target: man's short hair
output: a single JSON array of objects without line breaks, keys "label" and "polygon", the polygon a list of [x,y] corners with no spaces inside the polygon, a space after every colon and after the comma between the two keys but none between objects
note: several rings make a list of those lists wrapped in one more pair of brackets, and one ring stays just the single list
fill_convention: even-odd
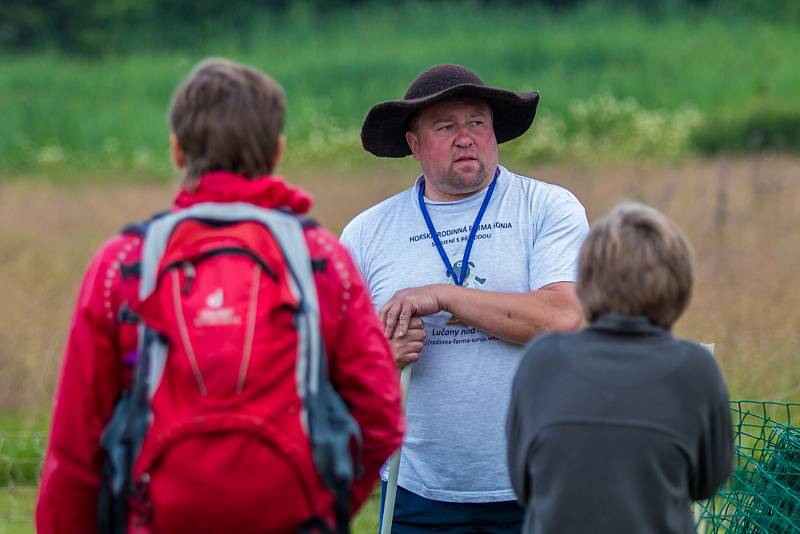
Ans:
[{"label": "man's short hair", "polygon": [[635,316],[646,316],[654,323],[668,330],[688,306],[693,282],[693,254],[690,244],[680,229],[664,215],[650,207],[634,203],[623,203],[615,207],[609,214],[597,221],[584,243],[580,252],[577,291],[587,320],[592,321],[604,314]]},{"label": "man's short hair", "polygon": [[412,116],[408,119],[407,131],[416,134],[418,129],[419,121],[419,110],[414,112]]},{"label": "man's short hair", "polygon": [[253,68],[222,59],[210,59],[200,62],[175,92],[169,113],[170,125],[185,156],[184,181],[192,181],[209,172],[226,171],[253,178],[273,173],[276,162],[279,140],[284,126],[285,96],[281,86],[265,74]]}]

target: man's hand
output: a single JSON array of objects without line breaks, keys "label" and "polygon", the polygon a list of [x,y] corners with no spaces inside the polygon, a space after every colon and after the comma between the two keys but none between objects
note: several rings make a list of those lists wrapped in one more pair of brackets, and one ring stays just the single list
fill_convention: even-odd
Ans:
[{"label": "man's hand", "polygon": [[389,340],[396,338],[402,338],[408,330],[411,317],[420,317],[430,315],[444,310],[443,304],[440,294],[444,284],[432,284],[413,288],[404,289],[395,293],[379,310],[379,317],[385,329],[385,337]]},{"label": "man's hand", "polygon": [[424,323],[420,317],[413,317],[409,322],[407,332],[402,336],[396,335],[388,340],[393,352],[394,358],[399,368],[401,368],[418,360],[424,345],[425,333]]}]

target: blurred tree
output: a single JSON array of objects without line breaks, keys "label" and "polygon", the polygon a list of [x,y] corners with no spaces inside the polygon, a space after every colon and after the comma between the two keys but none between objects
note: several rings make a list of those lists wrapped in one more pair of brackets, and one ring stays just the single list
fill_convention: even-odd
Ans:
[{"label": "blurred tree", "polygon": [[[297,8],[316,14],[351,9],[366,5],[396,5],[400,3],[451,3],[456,0],[338,0],[16,0],[0,0],[0,48],[22,51],[36,48],[53,47],[66,52],[96,54],[128,50],[139,47],[144,43],[157,47],[184,47],[202,44],[209,37],[220,31],[233,34],[246,44],[258,16],[286,13]],[[562,12],[589,5],[611,10],[634,9],[651,16],[669,16],[689,10],[714,10],[719,13],[745,12],[751,15],[775,19],[800,21],[800,0],[684,0],[473,0],[473,6],[508,5],[517,8],[537,7]]]},{"label": "blurred tree", "polygon": [[155,1],[149,0],[4,0],[0,15],[0,44],[6,44],[17,50],[24,50],[49,45],[67,51],[77,51],[97,53],[102,52],[106,40],[112,31],[116,30],[121,22],[127,23],[141,20],[143,15],[152,11]]}]

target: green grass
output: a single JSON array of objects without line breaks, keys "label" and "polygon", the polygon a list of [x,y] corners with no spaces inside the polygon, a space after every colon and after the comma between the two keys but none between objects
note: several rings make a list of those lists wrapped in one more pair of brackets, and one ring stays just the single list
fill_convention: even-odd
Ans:
[{"label": "green grass", "polygon": [[380,525],[379,520],[380,494],[377,491],[364,505],[355,518],[352,523],[351,529],[354,534],[378,534]]},{"label": "green grass", "polygon": [[[0,53],[0,113],[0,175],[25,174],[77,176],[121,174],[168,176],[166,111],[172,90],[198,60],[209,55],[223,55],[265,69],[284,85],[288,96],[289,163],[346,169],[374,161],[359,148],[358,129],[368,107],[379,101],[401,97],[410,80],[430,64],[455,61],[473,68],[490,84],[521,90],[539,89],[542,95],[540,126],[555,122],[569,141],[582,127],[572,112],[575,103],[606,94],[635,100],[640,109],[673,113],[689,108],[699,111],[713,135],[718,117],[735,117],[723,123],[732,128],[745,128],[753,122],[738,117],[743,113],[759,115],[761,109],[780,109],[796,117],[796,92],[800,79],[791,51],[800,49],[800,33],[793,22],[769,21],[745,14],[680,14],[660,19],[591,7],[561,15],[527,9],[496,8],[440,3],[363,8],[319,17],[299,9],[280,19],[265,16],[250,39],[223,32],[191,51],[140,51],[91,59],[65,56],[54,52],[23,55]],[[699,147],[716,150],[719,143],[705,135]],[[545,157],[549,154],[523,149],[521,158]],[[572,157],[574,150],[566,150],[555,157]]]},{"label": "green grass", "polygon": [[48,426],[44,420],[7,414],[0,414],[0,534],[32,534],[34,531],[32,518],[35,504],[39,462],[43,454],[44,440],[43,433],[33,437],[35,433]]},{"label": "green grass", "polygon": [[11,491],[0,488],[0,534],[33,534],[35,530],[33,524],[33,514],[35,505],[36,493],[35,487],[31,488],[22,488]]}]

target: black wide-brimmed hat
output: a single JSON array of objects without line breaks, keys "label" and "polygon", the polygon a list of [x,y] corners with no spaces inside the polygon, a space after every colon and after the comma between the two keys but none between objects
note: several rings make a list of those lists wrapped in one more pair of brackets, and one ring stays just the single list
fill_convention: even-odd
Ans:
[{"label": "black wide-brimmed hat", "polygon": [[519,93],[487,86],[475,73],[460,65],[444,64],[431,67],[416,78],[406,92],[403,100],[381,102],[370,109],[362,125],[361,136],[363,147],[374,155],[384,157],[402,157],[412,154],[404,135],[408,130],[409,121],[418,110],[445,99],[457,97],[475,97],[487,101],[493,112],[493,124],[497,142],[501,143],[517,138],[528,130],[533,122],[540,95],[535,91]]}]

